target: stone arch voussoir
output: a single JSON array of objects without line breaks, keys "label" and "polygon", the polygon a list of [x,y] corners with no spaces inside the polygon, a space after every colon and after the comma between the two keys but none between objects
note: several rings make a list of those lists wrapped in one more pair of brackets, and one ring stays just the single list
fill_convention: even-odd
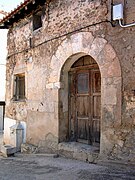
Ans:
[{"label": "stone arch voussoir", "polygon": [[49,81],[51,83],[60,81],[60,76],[61,70],[67,59],[73,55],[80,53],[85,55],[89,55],[94,58],[99,66],[101,73],[102,77],[121,77],[121,71],[119,61],[114,50],[111,45],[107,43],[107,41],[103,38],[98,38],[100,37],[94,38],[93,35],[89,32],[81,32],[79,33],[78,33],[71,35],[71,37],[64,40],[58,48],[55,54],[52,58],[51,63],[51,71]]}]

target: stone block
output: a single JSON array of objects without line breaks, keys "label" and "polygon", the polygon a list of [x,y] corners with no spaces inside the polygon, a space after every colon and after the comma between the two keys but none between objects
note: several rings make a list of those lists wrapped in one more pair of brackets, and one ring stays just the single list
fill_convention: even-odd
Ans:
[{"label": "stone block", "polygon": [[116,57],[116,53],[110,44],[106,44],[104,49],[104,53],[107,60],[111,61]]},{"label": "stone block", "polygon": [[120,140],[118,140],[117,144],[121,147],[123,147],[124,143],[124,141]]},{"label": "stone block", "polygon": [[65,86],[60,82],[55,82],[54,85],[55,90],[56,89],[59,89]]},{"label": "stone block", "polygon": [[114,85],[110,85],[106,87],[104,87],[104,104],[109,105],[116,105],[117,101],[117,90]]},{"label": "stone block", "polygon": [[78,34],[74,36],[73,34],[71,37],[71,41],[73,53],[74,54],[78,53],[81,49],[82,51],[82,45],[83,47],[82,43],[83,39],[82,38],[82,33],[78,33]]},{"label": "stone block", "polygon": [[33,145],[24,143],[21,145],[21,152],[24,153],[28,154],[35,153],[33,154],[37,153],[37,147]]},{"label": "stone block", "polygon": [[88,157],[88,162],[91,163],[95,163],[98,158],[98,154],[90,154],[89,152]]},{"label": "stone block", "polygon": [[8,157],[12,155],[15,155],[13,154],[17,152],[17,151],[16,147],[14,147],[10,145],[5,145],[1,147],[1,151],[3,156]]},{"label": "stone block", "polygon": [[[67,58],[66,59],[72,55],[73,53],[72,45],[71,44],[71,40],[69,39],[65,39],[67,40],[63,41],[61,45],[63,49],[63,51],[65,54]],[[67,49],[67,47],[68,47],[68,48]]]},{"label": "stone block", "polygon": [[77,159],[83,161],[88,161],[88,154],[87,153],[82,151],[83,152],[74,152],[73,157],[75,159]]},{"label": "stone block", "polygon": [[50,83],[46,84],[46,89],[53,89],[54,85],[53,83]]},{"label": "stone block", "polygon": [[97,58],[99,54],[102,50],[107,42],[105,39],[101,38],[95,38],[91,46],[91,48],[89,52],[89,53],[93,58],[97,59]]}]

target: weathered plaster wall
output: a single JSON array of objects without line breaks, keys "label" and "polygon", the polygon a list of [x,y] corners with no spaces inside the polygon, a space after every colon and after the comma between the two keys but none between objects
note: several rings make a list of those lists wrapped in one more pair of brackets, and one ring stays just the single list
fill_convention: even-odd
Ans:
[{"label": "weathered plaster wall", "polygon": [[[7,61],[7,92],[6,96],[7,102],[6,113],[8,117],[18,120],[23,120],[27,122],[27,128],[32,130],[27,132],[28,141],[35,144],[39,143],[39,139],[44,140],[48,134],[50,138],[50,133],[52,133],[52,138],[56,137],[57,142],[58,140],[58,96],[59,82],[54,84],[55,88],[46,88],[46,84],[48,84],[51,67],[50,68],[51,59],[55,53],[59,45],[66,37],[66,35],[58,39],[50,40],[61,35],[72,31],[87,25],[100,22],[105,19],[106,9],[103,4],[101,9],[100,1],[57,1],[52,1],[49,5],[45,15],[43,19],[43,27],[35,32],[32,31],[32,18],[26,19],[9,31],[8,40],[8,53],[9,57]],[[13,90],[13,74],[21,73],[25,71],[26,79],[26,102],[12,102]],[[32,45],[37,47],[29,49],[30,47],[30,40],[31,38]],[[42,46],[38,46],[38,44],[43,42],[46,41]],[[91,22],[88,21],[91,16]],[[79,11],[81,12],[81,16],[79,15]]]},{"label": "weathered plaster wall", "polygon": [[[7,73],[6,116],[13,119],[27,122],[27,142],[42,146],[46,145],[46,141],[54,149],[57,145],[59,139],[66,139],[65,132],[67,132],[65,125],[68,123],[61,120],[67,119],[67,104],[61,105],[63,99],[65,103],[65,93],[67,90],[63,91],[62,88],[67,86],[60,80],[61,69],[70,59],[75,60],[72,56],[77,53],[82,55],[82,53],[91,55],[98,62],[102,75],[102,105],[102,123],[101,146],[101,155],[114,159],[122,159],[134,161],[135,159],[135,134],[135,96],[133,92],[135,88],[134,77],[134,70],[135,66],[134,61],[135,57],[134,50],[134,35],[135,27],[131,28],[123,29],[117,25],[113,28],[109,22],[102,22],[110,17],[111,12],[109,12],[111,4],[107,2],[108,7],[101,1],[91,1],[87,0],[61,1],[53,1],[47,6],[45,15],[43,19],[43,27],[35,32],[32,32],[32,21],[31,17],[16,25],[9,31],[8,38],[8,48]],[[13,86],[13,74],[21,73],[25,71],[26,79],[26,102],[12,102]],[[76,35],[83,31],[84,36],[82,39],[82,35]],[[33,48],[30,48],[30,40],[32,43]],[[87,35],[91,33],[91,37]],[[59,92],[61,96],[59,100]],[[117,0],[117,3],[121,2]]]}]

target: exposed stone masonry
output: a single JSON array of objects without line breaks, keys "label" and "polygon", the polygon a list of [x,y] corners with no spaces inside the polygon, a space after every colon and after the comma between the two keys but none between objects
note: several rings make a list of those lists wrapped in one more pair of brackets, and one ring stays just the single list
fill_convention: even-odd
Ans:
[{"label": "exposed stone masonry", "polygon": [[[101,116],[101,135],[100,154],[101,158],[115,159],[129,161],[135,161],[135,97],[134,93],[135,87],[134,77],[135,65],[135,60],[134,45],[135,47],[134,35],[135,27],[124,29],[120,28],[118,24],[113,28],[109,22],[111,2],[107,1],[77,0],[73,1],[69,0],[53,0],[48,3],[47,9],[43,17],[43,27],[33,32],[32,29],[32,17],[27,18],[14,25],[14,27],[9,30],[8,37],[7,79],[6,108],[6,116],[16,120],[25,121],[27,125],[27,142],[37,145],[44,144],[53,144],[53,148],[57,149],[58,142],[68,140],[67,123],[68,125],[68,82],[67,77],[68,71],[73,63],[79,58],[84,55],[89,55],[93,57],[98,64],[101,72],[102,81],[101,92],[102,101]],[[26,80],[26,102],[14,102],[12,98],[13,94],[13,78],[14,74],[25,72]],[[129,11],[127,11],[126,18],[129,23],[128,17]],[[127,2],[127,8],[130,8],[131,4]],[[121,3],[117,1],[113,3]],[[33,45],[30,47],[30,42]]]}]

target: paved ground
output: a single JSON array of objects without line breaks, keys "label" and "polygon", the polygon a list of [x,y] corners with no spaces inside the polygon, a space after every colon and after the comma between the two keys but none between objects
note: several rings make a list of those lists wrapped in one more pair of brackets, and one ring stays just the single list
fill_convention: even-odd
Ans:
[{"label": "paved ground", "polygon": [[107,166],[100,165],[90,164],[76,160],[73,160],[60,157],[56,158],[52,157],[47,157],[44,155],[23,155],[19,154],[14,157],[5,158],[1,157],[0,158],[0,180],[135,180],[135,166],[133,167],[115,165]]},{"label": "paved ground", "polygon": [[[3,158],[5,157],[0,156],[0,180],[135,180],[135,166],[129,166],[113,165],[115,164],[109,165],[99,165],[86,163],[81,161],[68,159],[61,157],[55,158],[52,156],[42,155],[44,154],[36,155],[37,154],[28,155],[16,154],[15,157]],[[0,134],[0,144],[2,144],[2,134]]]}]

